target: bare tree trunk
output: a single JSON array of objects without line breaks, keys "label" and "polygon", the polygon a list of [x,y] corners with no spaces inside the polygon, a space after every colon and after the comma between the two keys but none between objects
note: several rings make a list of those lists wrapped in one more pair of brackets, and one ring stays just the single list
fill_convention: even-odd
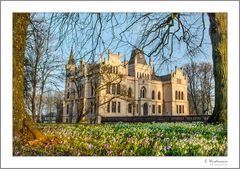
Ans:
[{"label": "bare tree trunk", "polygon": [[39,104],[39,112],[37,121],[40,122],[42,121],[42,114],[43,104],[44,90],[45,82],[43,79],[41,87],[40,101]]},{"label": "bare tree trunk", "polygon": [[30,15],[29,13],[14,13],[13,16],[13,137],[17,136],[22,135],[22,130],[25,126],[28,129],[29,133],[32,133],[34,137],[38,139],[42,139],[45,137],[42,133],[36,126],[25,110],[24,101],[24,55],[26,44],[26,36],[27,28],[29,23]]},{"label": "bare tree trunk", "polygon": [[215,81],[215,105],[214,110],[212,115],[209,119],[209,122],[213,122],[214,123],[218,122],[223,123],[227,123],[227,13],[209,13],[210,26],[209,31],[212,44],[213,69]]}]

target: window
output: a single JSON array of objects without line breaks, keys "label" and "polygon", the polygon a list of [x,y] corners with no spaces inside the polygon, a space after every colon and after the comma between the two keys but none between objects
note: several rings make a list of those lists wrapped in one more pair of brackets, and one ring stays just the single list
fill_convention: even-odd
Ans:
[{"label": "window", "polygon": [[152,105],[152,113],[155,114],[155,105]]},{"label": "window", "polygon": [[132,113],[132,104],[129,103],[128,106],[128,113]]},{"label": "window", "polygon": [[177,99],[178,95],[177,97],[178,93],[176,90],[175,95],[175,100],[177,100]]},{"label": "window", "polygon": [[153,89],[152,94],[152,99],[155,99],[155,93]]},{"label": "window", "polygon": [[106,92],[108,94],[110,94],[110,85],[111,84],[107,83]]},{"label": "window", "polygon": [[120,102],[118,102],[118,113],[120,113],[121,106],[120,108]]},{"label": "window", "polygon": [[179,114],[183,113],[181,111],[181,105],[179,105]]},{"label": "window", "polygon": [[115,113],[116,111],[116,102],[112,102],[112,112]]},{"label": "window", "polygon": [[93,102],[90,102],[90,114],[93,114]]},{"label": "window", "polygon": [[181,79],[178,78],[177,80],[177,84],[181,84]]},{"label": "window", "polygon": [[178,114],[178,105],[176,105],[176,110],[177,112],[176,113]]},{"label": "window", "polygon": [[117,84],[117,94],[120,94],[120,84]]},{"label": "window", "polygon": [[138,105],[137,103],[136,108],[137,110],[136,111],[138,115]]},{"label": "window", "polygon": [[81,83],[80,88],[80,97],[83,97],[83,85]]},{"label": "window", "polygon": [[182,91],[181,94],[181,99],[184,100],[184,95]]},{"label": "window", "polygon": [[68,99],[70,96],[70,94],[68,90],[67,97]]},{"label": "window", "polygon": [[94,86],[91,81],[91,96],[95,95],[94,94]]},{"label": "window", "polygon": [[110,103],[108,103],[107,106],[107,111],[109,114],[110,110]]},{"label": "window", "polygon": [[159,90],[158,95],[158,100],[161,100],[161,94]]},{"label": "window", "polygon": [[184,105],[182,105],[182,112],[184,115]]},{"label": "window", "polygon": [[66,123],[68,123],[68,118],[66,118]]},{"label": "window", "polygon": [[144,98],[146,97],[146,88],[144,87],[142,87],[141,92],[141,97]]},{"label": "window", "polygon": [[69,105],[67,103],[67,114],[69,114]]},{"label": "window", "polygon": [[112,94],[116,94],[116,85],[114,83],[112,86]]},{"label": "window", "polygon": [[161,114],[161,105],[158,105],[158,113]]},{"label": "window", "polygon": [[181,99],[180,96],[181,95],[179,90],[178,95],[178,99],[180,100]]},{"label": "window", "polygon": [[130,87],[128,90],[128,97],[131,98],[132,96],[132,89]]}]

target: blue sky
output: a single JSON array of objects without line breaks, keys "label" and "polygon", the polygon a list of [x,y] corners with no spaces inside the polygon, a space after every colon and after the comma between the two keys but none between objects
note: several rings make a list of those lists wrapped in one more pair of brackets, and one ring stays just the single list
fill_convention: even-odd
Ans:
[{"label": "blue sky", "polygon": [[[65,70],[64,63],[67,63],[71,48],[73,47],[76,63],[79,64],[79,60],[83,57],[85,61],[92,61],[93,56],[94,54],[94,61],[98,63],[100,52],[107,60],[107,49],[111,49],[113,53],[121,52],[121,59],[123,60],[125,54],[127,61],[130,58],[131,52],[134,48],[133,45],[137,46],[145,29],[145,21],[135,24],[127,31],[123,34],[119,34],[128,27],[134,20],[130,17],[131,13],[126,14],[124,13],[114,13],[115,19],[110,18],[110,13],[101,13],[102,20],[102,29],[101,33],[102,43],[98,44],[95,51],[91,53],[88,53],[96,43],[96,39],[93,38],[85,44],[83,44],[90,33],[97,37],[100,26],[99,22],[97,22],[97,15],[90,15],[93,17],[89,17],[89,13],[70,13],[65,21],[64,19],[65,24],[62,24],[63,20],[59,17],[62,13],[55,13],[55,22],[52,23],[51,28],[51,32],[55,35],[51,44],[54,48],[59,42],[59,37],[64,36],[61,40],[63,40],[61,45],[56,48],[54,53],[62,57],[63,63],[62,69]],[[201,52],[192,57],[186,56],[186,44],[174,42],[174,48],[172,56],[169,62],[159,65],[162,61],[162,55],[153,55],[153,63],[158,75],[162,75],[170,73],[174,68],[175,66],[180,67],[187,63],[191,62],[192,60],[196,62],[208,62],[212,63],[211,55],[212,53],[210,40],[208,31],[209,25],[207,14],[204,14],[205,27],[203,44],[201,48]],[[182,20],[187,25],[191,25],[188,29],[197,34],[201,34],[202,29],[197,29],[195,25],[202,25],[201,17],[201,13],[184,13]],[[44,16],[45,18],[50,19],[53,13],[39,13],[35,16],[40,17]],[[153,18],[160,16],[164,18],[168,13],[154,13],[150,15]],[[144,49],[146,53],[151,50],[151,46]],[[93,21],[87,27],[83,26],[90,21]],[[151,26],[157,23],[154,20],[150,25]],[[136,16],[144,15],[142,13],[137,13]],[[48,19],[46,26],[51,22]],[[148,63],[149,58],[145,57]],[[175,22],[175,27],[172,29],[177,29]],[[122,37],[122,42],[118,40]],[[96,32],[93,31],[94,25]],[[112,29],[112,25],[114,25],[114,29]]]}]

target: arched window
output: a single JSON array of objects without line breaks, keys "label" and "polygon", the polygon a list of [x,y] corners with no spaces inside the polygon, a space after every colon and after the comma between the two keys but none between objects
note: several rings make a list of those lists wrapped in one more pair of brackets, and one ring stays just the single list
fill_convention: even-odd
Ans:
[{"label": "arched window", "polygon": [[152,94],[152,99],[155,99],[155,93],[153,89]]},{"label": "arched window", "polygon": [[147,93],[146,89],[147,88],[143,87],[141,89],[141,98],[145,98]]},{"label": "arched window", "polygon": [[178,96],[178,92],[176,90],[175,95],[175,100],[179,99],[178,98],[177,94]]},{"label": "arched window", "polygon": [[132,96],[132,89],[130,87],[128,90],[128,97],[131,98]]},{"label": "arched window", "polygon": [[155,105],[152,105],[152,114],[155,114]]},{"label": "arched window", "polygon": [[67,103],[67,114],[69,114],[69,105]]},{"label": "arched window", "polygon": [[94,94],[94,85],[92,81],[91,83],[91,96],[95,95]]},{"label": "arched window", "polygon": [[180,100],[181,99],[180,94],[180,90],[178,93],[178,99]]},{"label": "arched window", "polygon": [[181,94],[181,99],[184,100],[184,95],[182,91]]},{"label": "arched window", "polygon": [[114,100],[112,103],[112,112],[115,113],[116,113],[116,102]]},{"label": "arched window", "polygon": [[108,103],[107,106],[107,111],[109,114],[110,110],[110,103]]},{"label": "arched window", "polygon": [[114,83],[112,86],[112,94],[116,94],[116,85]]},{"label": "arched window", "polygon": [[111,84],[107,83],[106,92],[108,94],[110,94],[110,85]]},{"label": "arched window", "polygon": [[132,104],[129,103],[128,106],[128,113],[132,113]]},{"label": "arched window", "polygon": [[67,97],[68,99],[70,96],[70,92],[68,90]]},{"label": "arched window", "polygon": [[117,94],[120,94],[120,84],[117,84]]},{"label": "arched window", "polygon": [[159,90],[158,95],[158,100],[161,100],[161,92]]},{"label": "arched window", "polygon": [[83,97],[83,93],[84,89],[83,91],[83,85],[81,83],[79,91],[80,89],[79,93],[80,91],[80,97]]}]

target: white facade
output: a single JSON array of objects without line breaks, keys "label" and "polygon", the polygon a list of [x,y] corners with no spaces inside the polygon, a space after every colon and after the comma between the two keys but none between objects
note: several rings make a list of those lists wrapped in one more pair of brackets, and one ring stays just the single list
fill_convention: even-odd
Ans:
[{"label": "white facade", "polygon": [[[80,65],[76,67],[74,60],[73,52],[71,52],[68,64],[66,66],[66,83],[64,104],[63,117],[63,122],[72,123],[78,122],[80,114],[87,114],[83,119],[92,123],[100,122],[101,116],[109,117],[113,116],[117,117],[122,116],[168,116],[189,115],[189,111],[187,93],[187,88],[188,84],[187,77],[180,68],[176,68],[175,71],[170,74],[163,76],[156,76],[153,71],[151,57],[147,65],[143,52],[135,48],[132,52],[130,60],[121,63],[120,58],[120,53],[114,54],[109,50],[107,60],[102,61],[102,55],[100,58],[100,63],[96,65],[84,63],[83,61],[80,61]],[[110,67],[111,71],[99,73],[99,76],[94,76],[93,69],[97,72],[104,70],[104,66]],[[118,80],[111,81],[110,85],[106,85],[110,78]]]}]

